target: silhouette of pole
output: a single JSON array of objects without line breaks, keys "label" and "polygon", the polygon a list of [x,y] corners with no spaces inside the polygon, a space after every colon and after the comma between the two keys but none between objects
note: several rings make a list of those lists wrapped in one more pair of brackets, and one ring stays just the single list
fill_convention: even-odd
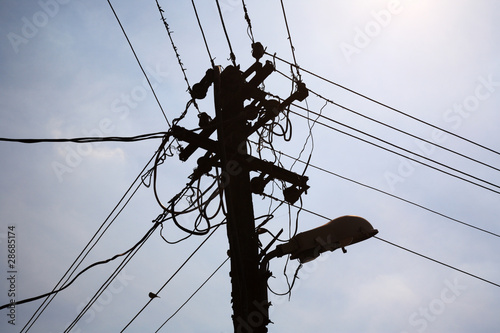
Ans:
[{"label": "silhouette of pole", "polygon": [[214,93],[217,124],[217,131],[221,168],[221,178],[227,210],[227,232],[229,243],[229,253],[231,261],[231,273],[233,313],[232,318],[235,332],[240,333],[259,332],[267,332],[268,316],[267,285],[267,279],[263,277],[259,269],[258,238],[255,227],[250,179],[247,150],[246,145],[248,132],[246,119],[244,115],[244,87],[245,81],[239,69],[233,66],[229,66],[221,73],[219,67],[214,68]]}]

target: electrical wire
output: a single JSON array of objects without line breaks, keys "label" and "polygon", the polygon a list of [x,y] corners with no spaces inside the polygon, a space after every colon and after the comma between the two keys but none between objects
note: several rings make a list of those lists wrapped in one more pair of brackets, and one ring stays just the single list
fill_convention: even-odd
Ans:
[{"label": "electrical wire", "polygon": [[500,171],[500,169],[487,163],[478,160],[452,149],[446,147],[439,144],[423,138],[380,121],[363,114],[352,109],[344,106],[324,97],[317,93],[309,89],[309,91],[326,102],[362,117],[369,120],[393,130],[404,134],[411,137],[449,152],[456,155],[487,167],[492,169],[496,171]]},{"label": "electrical wire", "polygon": [[[189,261],[196,253],[210,238],[217,230],[221,224],[218,224],[213,230],[201,243],[187,258],[180,266],[170,277],[161,287],[155,294],[158,295],[177,274]],[[150,299],[139,311],[126,325],[120,332],[124,332],[130,325],[144,310],[152,301],[154,299]]]},{"label": "electrical wire", "polygon": [[151,232],[148,237],[144,239],[140,245],[133,251],[127,254],[127,255],[120,264],[115,270],[101,286],[94,295],[88,302],[69,326],[65,329],[64,333],[70,333],[73,328],[75,327],[78,322],[94,304],[99,298],[102,294],[109,286],[135,255],[145,243],[149,238],[152,234]]},{"label": "electrical wire", "polygon": [[211,64],[212,68],[215,68],[216,67],[211,54],[210,51],[205,35],[203,28],[201,24],[194,0],[191,0],[191,1],[194,11],[197,21],[198,25],[202,35],[207,52],[210,59]]},{"label": "electrical wire", "polygon": [[107,0],[108,3],[121,29],[136,60],[151,90],[160,109],[169,127],[171,126],[171,125],[156,94],[154,89],[141,63],[134,49],[130,40],[127,35],[123,26],[113,6],[110,1],[111,0]]},{"label": "electrical wire", "polygon": [[65,138],[53,139],[49,138],[41,139],[26,139],[4,138],[0,138],[0,141],[30,144],[39,143],[58,143],[65,142],[82,143],[105,142],[133,142],[146,140],[163,138],[169,132],[157,132],[155,133],[145,134],[129,137],[91,137],[69,138]]},{"label": "electrical wire", "polygon": [[[381,238],[377,236],[373,236],[373,237],[389,244],[398,248],[419,256],[436,263],[457,271],[475,278],[492,285],[500,288],[500,284],[491,281],[466,271],[460,269],[456,267],[422,254],[391,242]],[[326,220],[330,220],[332,219],[323,215],[307,209],[306,208],[302,208],[304,211],[316,216],[320,217]],[[283,201],[283,200],[267,195],[266,196],[274,200],[279,201]],[[291,205],[293,206],[298,208],[297,206]]]},{"label": "electrical wire", "polygon": [[[413,158],[370,141],[341,130],[321,122],[317,121],[317,123],[325,127],[374,146],[420,164],[428,167],[442,173],[487,190],[500,195],[500,192],[484,185],[441,169],[435,166],[423,162],[415,158]],[[485,183],[495,187],[500,188],[500,186],[454,168],[447,165],[401,147],[357,129],[329,118],[329,120],[335,123],[348,128],[352,130],[363,134],[391,146],[432,162],[445,167],[449,169]],[[303,118],[307,119],[309,118],[297,112],[291,111],[293,113]],[[293,104],[292,105],[302,109],[306,108]],[[315,114],[312,110],[307,111]]]},{"label": "electrical wire", "polygon": [[377,236],[372,236],[375,238],[386,243],[411,253],[419,256],[426,259],[439,264],[457,271],[470,276],[497,287],[500,287],[500,284],[498,284],[484,278],[478,276],[469,272],[465,271],[453,266],[432,258],[402,246],[381,238]]},{"label": "electrical wire", "polygon": [[[192,90],[191,86],[187,77],[186,70],[184,67],[184,65],[181,60],[180,54],[178,53],[178,49],[175,44],[172,37],[172,33],[173,33],[170,29],[166,19],[164,15],[164,11],[160,6],[158,0],[155,0],[157,5],[157,7],[160,13],[161,19],[167,32],[169,39],[177,59],[178,63],[183,74],[184,79],[187,85],[189,94],[191,95],[192,94]],[[195,99],[193,99],[193,102],[196,109],[200,112],[197,104]]]},{"label": "electrical wire", "polygon": [[116,255],[108,259],[96,262],[88,266],[77,274],[72,280],[57,290],[53,291],[33,297],[10,303],[0,306],[0,310],[14,305],[18,305],[34,301],[51,295],[63,291],[76,281],[77,278],[90,269],[96,266],[108,263],[122,256],[126,255],[131,252],[142,243],[144,239],[147,239],[148,235],[154,231],[159,225],[158,223],[148,230],[148,232],[141,238],[142,239],[129,249],[122,253]]},{"label": "electrical wire", "polygon": [[[434,210],[412,201],[377,188],[363,183],[349,178],[333,172],[324,168],[317,166],[313,164],[309,164],[310,167],[350,182],[355,184],[383,194],[412,205],[419,208],[449,220],[477,230],[491,235],[500,238],[500,234],[495,233],[487,230],[465,222]],[[297,161],[301,163],[306,164],[307,163],[280,151],[277,151],[277,153],[284,156]]]},{"label": "electrical wire", "polygon": [[[454,150],[441,145],[408,132],[375,119],[364,114],[342,105],[331,100],[308,88],[309,92],[315,95],[319,98],[324,100],[325,102],[336,106],[342,109],[381,125],[416,139],[444,150],[459,156],[492,169],[500,172],[500,169],[487,163],[478,160],[461,153]],[[289,77],[281,71],[277,70],[275,71],[293,82],[293,78]]]},{"label": "electrical wire", "polygon": [[170,316],[155,332],[156,333],[157,332],[169,321],[189,302],[201,288],[217,273],[217,271],[231,258],[227,257],[216,269],[200,286],[199,288],[195,290],[187,300]]},{"label": "electrical wire", "polygon": [[[97,244],[101,238],[125,208],[142,184],[140,181],[136,188],[125,202],[121,208],[111,220],[111,218],[115,212],[120,206],[134,186],[140,179],[145,170],[152,161],[155,155],[153,155],[135,179],[121,198],[89,241],[61,278],[56,284],[52,291],[56,290],[59,286],[68,282],[71,277],[81,264],[90,252]],[[57,294],[53,294],[45,299],[39,307],[21,330],[20,332],[28,332],[41,315],[53,300]],[[99,234],[104,227],[104,229],[100,235]]]},{"label": "electrical wire", "polygon": [[279,57],[275,54],[265,52],[265,54],[273,58],[295,67],[311,75],[324,81],[347,91],[365,99],[409,118],[416,121],[438,130],[486,150],[487,150],[500,156],[500,152],[485,146],[474,141],[464,137],[456,134],[452,132],[411,115],[400,110],[390,106],[375,99],[369,97],[354,90],[341,85],[312,72],[300,67],[295,63],[295,64],[285,60]]},{"label": "electrical wire", "polygon": [[[298,66],[295,54],[295,48],[293,45],[291,36],[289,28],[286,14],[284,6],[283,0],[280,0],[283,15],[286,28],[290,45],[292,55],[294,62],[294,66],[296,70],[298,79],[298,81],[302,81],[301,76],[299,71],[300,67]],[[293,72],[292,70],[292,74],[293,76]]]},{"label": "electrical wire", "polygon": [[236,63],[236,57],[233,51],[232,47],[226,28],[222,13],[219,2],[219,0],[216,0],[216,3],[220,19],[223,29],[225,35],[230,51],[230,59],[235,67],[237,66]]},{"label": "electrical wire", "polygon": [[[125,203],[125,204],[120,210],[116,216],[115,216],[97,239],[93,245],[88,249],[87,253],[83,254],[94,238],[97,234],[97,232],[82,251],[75,261],[61,279],[56,285],[53,290],[54,292],[61,283],[65,277],[70,271],[73,267],[72,273],[70,273],[63,284],[68,282],[72,275],[95,246],[101,238],[118,216],[128,203],[132,197],[138,190],[141,184],[138,185],[130,197]],[[45,302],[48,302],[45,306],[34,320],[28,328],[27,325],[31,322],[31,318],[25,326],[27,328],[26,332],[29,330],[46,308],[51,302],[57,294],[52,294],[44,300],[44,302],[40,305],[39,309],[44,306]],[[79,263],[73,268],[77,260],[79,260],[82,255],[83,255]],[[31,317],[33,319],[37,312]],[[23,332],[24,328],[20,331]]]},{"label": "electrical wire", "polygon": [[244,17],[247,23],[248,29],[247,27],[247,32],[253,44],[254,42],[255,44],[254,34],[253,36],[252,26],[250,18],[248,14],[248,11],[244,0],[242,0],[242,4],[244,12]]}]

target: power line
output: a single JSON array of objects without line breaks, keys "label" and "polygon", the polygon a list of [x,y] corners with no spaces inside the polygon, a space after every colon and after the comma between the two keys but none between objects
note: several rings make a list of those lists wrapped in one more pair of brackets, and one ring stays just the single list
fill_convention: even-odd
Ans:
[{"label": "power line", "polygon": [[416,255],[439,264],[457,271],[475,278],[500,288],[500,284],[498,284],[484,278],[478,276],[469,272],[465,271],[453,266],[427,256],[402,246],[386,240],[381,238],[377,236],[372,236],[375,238],[386,243],[406,251]]},{"label": "power line", "polygon": [[116,254],[116,255],[108,259],[96,262],[88,266],[77,274],[71,281],[57,290],[52,291],[44,294],[33,297],[10,303],[0,306],[0,310],[14,305],[18,305],[34,301],[51,295],[63,291],[76,281],[76,279],[88,270],[93,267],[99,265],[108,263],[122,256],[126,255],[131,252],[142,243],[144,239],[147,239],[148,235],[154,231],[159,225],[157,222],[153,227],[149,229],[147,233],[141,238],[141,240],[129,249],[124,252],[120,254]]},{"label": "power line", "polygon": [[169,132],[157,132],[153,133],[140,135],[129,137],[91,137],[69,138],[62,138],[54,139],[50,138],[38,139],[26,139],[4,138],[0,138],[0,141],[9,142],[24,143],[28,144],[41,143],[59,143],[64,142],[83,143],[106,142],[131,142],[147,140],[154,139],[161,139],[165,137]]},{"label": "power line", "polygon": [[[307,90],[312,93],[318,97],[329,103],[352,113],[386,127],[401,133],[444,150],[459,156],[487,167],[500,172],[500,169],[487,163],[483,162],[461,153],[454,150],[441,145],[408,132],[375,119],[352,109],[344,106],[333,101],[325,97],[310,89]],[[285,75],[281,71],[280,74]]]},{"label": "power line", "polygon": [[[377,236],[372,236],[375,238],[394,246],[401,249],[429,260],[442,265],[449,268],[470,276],[500,288],[500,284],[491,281],[466,271],[460,269],[454,266],[447,264],[443,262],[424,255],[418,252],[414,251],[402,246],[396,244],[381,238]],[[330,220],[332,219],[320,214],[312,211],[302,207],[302,210],[311,214],[322,218],[326,220]],[[270,198],[277,201],[284,201],[269,195],[264,195]],[[298,209],[300,207],[290,204]]]},{"label": "power line", "polygon": [[191,0],[194,11],[197,21],[198,25],[202,35],[207,52],[210,59],[211,65],[213,69],[215,66],[215,64],[211,55],[209,47],[205,36],[203,28],[201,24],[194,0]]},{"label": "power line", "polygon": [[[482,188],[500,195],[500,191],[495,190],[484,185],[475,182],[471,180],[457,175],[421,161],[385,147],[370,141],[354,135],[318,121],[315,122],[323,126],[356,139],[392,153],[428,167],[435,170],[461,180]],[[498,188],[500,188],[500,186],[471,175],[454,168],[450,167],[445,164],[441,163],[419,154],[415,153],[384,140],[381,139],[367,133],[328,118],[330,121],[349,128],[387,144],[425,159],[448,168],[452,170],[468,176]],[[305,110],[314,114],[318,114],[310,110],[295,104],[292,105]],[[303,118],[308,119],[308,117],[293,111],[289,111]]]},{"label": "power line", "polygon": [[192,294],[176,311],[155,331],[155,333],[157,332],[171,319],[188,303],[203,286],[214,276],[217,272],[230,258],[231,257],[227,257],[216,269],[200,286],[199,288],[195,290]]},{"label": "power line", "polygon": [[[166,30],[171,44],[177,59],[178,63],[183,74],[184,79],[188,87],[188,91],[191,96],[192,90],[191,86],[187,77],[186,70],[183,63],[182,63],[180,55],[172,37],[172,33],[170,29],[166,19],[164,15],[164,11],[160,6],[158,0],[156,0],[157,7],[160,13],[162,21]],[[193,102],[197,110],[198,109],[199,110],[196,102],[193,98]]]},{"label": "power line", "polygon": [[[363,183],[349,178],[338,174],[324,168],[317,166],[313,164],[309,163],[308,165],[313,168],[350,182],[378,192],[383,194],[394,198],[412,205],[452,221],[466,226],[477,230],[491,235],[500,238],[500,235],[496,233],[487,230],[473,225],[449,216],[445,214],[439,212],[412,201],[390,193],[369,185]],[[295,158],[285,153],[275,150],[279,154],[304,164],[307,162]]]},{"label": "power line", "polygon": [[242,0],[242,4],[244,12],[244,17],[247,23],[248,29],[248,34],[253,44],[254,42],[255,44],[254,36],[253,34],[251,21],[249,16],[245,1],[243,0]]},{"label": "power line", "polygon": [[[93,236],[68,269],[53,289],[54,292],[68,274],[65,283],[69,280],[71,276],[81,264],[86,257],[99,241],[104,234],[120,214],[130,201],[142,184],[142,182],[139,184],[121,208],[96,240],[92,246],[90,246],[94,239],[98,236],[100,231],[104,227],[115,211],[126,197],[134,185],[140,178],[142,174],[154,157],[154,155],[146,165],[130,186],[114,208],[101,225]],[[52,301],[57,294],[53,294],[44,300],[44,301],[21,330],[22,333],[26,328],[26,332],[29,330]],[[76,261],[80,261],[78,265]],[[33,320],[33,323],[29,323]]]},{"label": "power line", "polygon": [[108,3],[121,29],[136,60],[143,74],[147,81],[150,88],[159,107],[169,127],[171,126],[171,125],[166,115],[160,102],[150,81],[137,55],[127,34],[126,33],[124,28],[121,22],[110,1],[111,0],[107,0]]},{"label": "power line", "polygon": [[467,142],[496,154],[500,156],[500,152],[485,146],[474,141],[449,131],[445,129],[406,113],[400,110],[383,103],[375,99],[369,97],[354,90],[334,82],[310,71],[298,66],[297,64],[294,64],[279,57],[275,54],[266,52],[264,53],[273,58],[300,69],[305,72],[313,76],[322,80],[345,90],[363,98],[407,117],[421,123]]},{"label": "power line", "polygon": [[[470,157],[466,155],[433,142],[422,138],[393,126],[386,124],[383,122],[375,119],[349,108],[335,102],[323,96],[308,88],[308,91],[312,93],[318,97],[326,102],[341,108],[345,110],[384,126],[409,136],[417,139],[423,142],[430,144],[454,154],[490,168],[497,171],[500,171],[500,168],[491,165]],[[344,124],[340,122],[334,120],[321,114],[315,113],[318,117],[322,117],[336,123],[354,130],[360,132],[362,132]],[[279,70],[275,70],[280,74],[289,80],[293,82],[293,79],[288,76]],[[295,106],[309,112],[313,112],[310,110],[297,105]],[[426,158],[410,151],[405,150],[420,157]],[[366,135],[376,138],[377,140],[381,140],[379,139],[362,131]]]},{"label": "power line", "polygon": [[[171,276],[162,286],[155,294],[158,295],[165,287],[174,277],[196,253],[208,240],[215,232],[221,224],[218,224],[214,229],[201,243],[188,257],[180,266]],[[120,332],[124,332],[130,325],[142,312],[152,301],[152,299],[150,299],[139,311],[127,324]]]},{"label": "power line", "polygon": [[299,71],[300,67],[298,66],[295,54],[295,48],[294,48],[290,32],[287,20],[287,18],[284,6],[283,0],[280,0],[282,11],[286,28],[290,45],[292,56],[294,61],[294,65],[296,69],[299,82],[300,80],[301,82],[301,76]]},{"label": "power line", "polygon": [[232,48],[231,44],[226,28],[222,13],[219,2],[219,0],[216,0],[216,4],[217,6],[220,19],[224,32],[230,51],[230,59],[235,67],[237,66],[235,60],[236,58]]},{"label": "power line", "polygon": [[118,275],[125,267],[149,238],[152,234],[151,232],[134,251],[128,253],[127,255],[120,264],[115,270],[101,286],[87,304],[80,312],[70,325],[65,329],[64,333],[69,333],[72,329],[84,315],[92,306]]}]

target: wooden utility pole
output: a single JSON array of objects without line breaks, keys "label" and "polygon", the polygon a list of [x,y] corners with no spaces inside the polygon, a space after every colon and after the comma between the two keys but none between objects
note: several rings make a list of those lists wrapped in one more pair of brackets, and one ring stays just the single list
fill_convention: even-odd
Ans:
[{"label": "wooden utility pole", "polygon": [[222,176],[227,212],[227,231],[229,243],[229,253],[231,260],[231,271],[233,314],[233,321],[235,332],[267,332],[268,317],[267,284],[260,276],[258,250],[258,238],[255,227],[250,178],[250,171],[245,160],[247,156],[247,120],[244,116],[244,79],[239,69],[229,65],[222,73],[215,69],[214,87],[217,130]]},{"label": "wooden utility pole", "polygon": [[[202,176],[214,167],[221,167],[221,172],[219,181],[224,194],[226,205],[227,232],[229,243],[229,255],[231,259],[231,269],[230,273],[232,286],[233,321],[235,333],[265,333],[269,322],[267,288],[267,281],[270,275],[267,269],[267,260],[264,265],[261,259],[265,256],[266,248],[259,253],[259,242],[255,225],[252,198],[252,193],[263,194],[265,185],[275,178],[292,185],[284,189],[284,200],[293,203],[308,189],[307,182],[308,178],[247,154],[247,141],[249,136],[276,118],[284,110],[297,100],[301,101],[307,97],[308,91],[303,83],[298,82],[296,91],[286,99],[282,101],[266,99],[267,94],[257,87],[274,71],[274,66],[269,60],[263,65],[258,60],[243,73],[238,67],[228,65],[222,73],[219,66],[208,70],[202,80],[193,86],[191,96],[196,99],[204,98],[210,85],[214,84],[214,94],[216,117],[212,119],[204,113],[200,120],[201,132],[197,133],[176,125],[172,126],[172,135],[190,144],[179,153],[180,160],[185,161],[200,147],[208,152],[198,160],[198,167],[191,176],[192,181]],[[250,181],[250,171],[260,174]],[[217,130],[217,142],[209,137]],[[253,101],[245,106],[244,100]]]}]

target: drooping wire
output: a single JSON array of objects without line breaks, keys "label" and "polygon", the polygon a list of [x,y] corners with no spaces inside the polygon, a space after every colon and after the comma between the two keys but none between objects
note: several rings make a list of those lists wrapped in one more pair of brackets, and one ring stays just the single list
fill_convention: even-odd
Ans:
[{"label": "drooping wire", "polygon": [[[189,261],[196,253],[210,238],[215,232],[221,224],[217,225],[213,230],[201,243],[187,258],[180,266],[170,277],[161,287],[155,294],[158,295],[177,274]],[[139,311],[126,325],[120,332],[124,332],[131,324],[144,310],[152,301],[154,299],[150,299]]]},{"label": "drooping wire", "polygon": [[443,132],[452,136],[489,151],[498,155],[500,155],[500,152],[485,146],[474,141],[464,137],[440,127],[435,125],[390,106],[366,95],[360,93],[354,90],[334,82],[319,75],[298,66],[296,63],[294,64],[279,57],[274,54],[269,53],[265,51],[265,54],[273,58],[295,67],[313,76],[338,87],[356,95],[381,106],[398,113],[411,119]]},{"label": "drooping wire", "polygon": [[200,31],[201,31],[204,42],[208,55],[209,56],[212,68],[215,68],[215,65],[214,60],[211,55],[207,40],[206,39],[203,28],[201,24],[194,0],[191,0],[191,1],[194,11],[198,24]]},{"label": "drooping wire", "polygon": [[244,17],[248,25],[247,32],[253,44],[254,43],[255,43],[254,35],[253,34],[251,20],[248,14],[248,12],[245,1],[243,0],[242,0],[242,4],[244,12]]},{"label": "drooping wire", "polygon": [[158,98],[152,85],[139,59],[134,49],[130,40],[127,35],[123,26],[113,6],[110,1],[111,0],[107,0],[108,3],[126,39],[142,72],[145,77],[159,107],[169,127],[171,126],[169,121]]},{"label": "drooping wire", "polygon": [[384,239],[377,236],[372,236],[375,238],[386,243],[411,253],[419,256],[426,259],[439,264],[457,271],[475,278],[487,283],[488,283],[497,287],[500,287],[500,284],[498,284],[484,278],[480,277],[479,276],[463,270],[435,259],[412,250]]},{"label": "drooping wire", "polygon": [[423,138],[385,123],[349,108],[342,105],[324,97],[317,93],[311,90],[308,91],[312,93],[326,102],[336,106],[357,115],[381,125],[419,140],[426,143],[434,146],[451,153],[479,164],[497,171],[500,171],[500,169],[487,163],[478,160],[457,151],[446,147],[439,144]]},{"label": "drooping wire", "polygon": [[[149,164],[152,162],[155,155],[153,155],[132,183],[116,205],[77,257],[68,269],[54,287],[52,291],[55,291],[61,285],[63,285],[68,282],[71,277],[85,259],[90,252],[99,241],[104,234],[117,218],[128,204],[143,182],[139,182],[136,188],[125,202],[121,208],[111,220],[111,218],[115,212],[125,199],[134,186],[139,180],[141,176],[145,171]],[[53,300],[57,294],[53,294],[45,299],[22,329],[21,332],[28,332],[41,315]],[[91,245],[93,241],[95,244]],[[104,230],[101,232],[104,227]]]},{"label": "drooping wire", "polygon": [[[326,107],[327,103],[320,108],[320,109],[317,116],[313,121],[311,126],[309,115],[307,121],[309,129],[309,133],[303,146],[298,156],[299,160],[301,156],[305,149],[309,139],[311,140],[311,151],[308,158],[308,162],[309,162],[312,157],[312,154],[314,150],[314,141],[313,128],[316,124],[318,120],[321,116],[324,108]],[[305,175],[305,173],[308,167],[308,163],[307,162],[303,171],[302,175]],[[289,169],[292,169],[296,162],[295,160]],[[306,102],[306,108],[309,109],[308,105],[307,104],[307,100],[305,100]]]},{"label": "drooping wire", "polygon": [[129,137],[91,137],[69,138],[61,138],[55,139],[51,138],[37,139],[26,139],[4,138],[0,138],[0,141],[30,144],[39,143],[60,143],[64,142],[83,143],[106,142],[131,142],[162,138],[168,133],[166,132],[157,132],[155,133],[145,134]]},{"label": "drooping wire", "polygon": [[[178,49],[175,44],[173,40],[172,35],[173,31],[171,31],[166,19],[164,15],[164,11],[160,6],[158,0],[155,0],[159,11],[161,16],[161,19],[167,32],[169,39],[177,59],[178,63],[183,74],[183,76],[188,88],[188,91],[191,96],[192,90],[191,86],[187,77],[186,70],[182,61],[179,52],[178,54]],[[196,109],[200,112],[197,104],[195,99],[192,100],[192,101]]]},{"label": "drooping wire", "polygon": [[18,305],[34,301],[51,295],[63,291],[75,282],[77,278],[90,269],[96,266],[108,263],[122,256],[124,256],[131,252],[139,246],[144,240],[148,238],[151,233],[160,225],[158,223],[148,230],[148,231],[139,241],[129,249],[122,253],[115,255],[111,258],[96,262],[88,266],[81,271],[69,282],[60,288],[44,294],[14,302],[15,303],[10,303],[0,306],[0,310],[8,307],[14,305]]},{"label": "drooping wire", "polygon": [[[450,265],[417,252],[396,244],[388,241],[377,236],[372,236],[375,238],[394,246],[429,260],[433,262],[437,263],[449,268],[470,276],[500,288],[500,284],[491,281],[466,271],[460,269],[454,266]],[[303,208],[304,211],[316,216],[320,217],[326,220],[330,220],[332,219],[323,215],[307,209]],[[267,195],[266,196],[274,200],[279,201],[283,201],[283,200]]]},{"label": "drooping wire", "polygon": [[[445,214],[429,208],[404,198],[363,183],[341,175],[333,172],[324,168],[311,164],[309,164],[310,167],[355,184],[399,200],[434,214],[449,220],[477,230],[491,235],[500,238],[500,234],[495,233],[468,223]],[[297,160],[297,158],[280,151],[275,152],[290,159],[295,160],[301,163],[306,164],[306,162],[301,160]]]},{"label": "drooping wire", "polygon": [[236,63],[236,57],[233,51],[232,47],[227,31],[223,17],[219,2],[219,0],[216,0],[216,4],[217,6],[220,19],[224,32],[230,51],[230,59],[235,67],[237,66]]},{"label": "drooping wire", "polygon": [[292,70],[292,74],[294,77],[294,81],[302,81],[301,76],[299,70],[300,67],[298,66],[295,54],[295,48],[293,44],[288,23],[286,14],[283,1],[284,0],[280,0],[283,15],[286,28],[290,45],[292,55],[294,62],[298,80],[295,80],[295,73],[294,75]]},{"label": "drooping wire", "polygon": [[[94,295],[88,302],[69,326],[65,329],[64,333],[69,333],[75,327],[79,320],[80,320],[99,298],[102,294],[109,286],[125,267],[140,249],[154,232],[154,230],[152,230],[133,251],[129,252],[120,264],[115,270],[101,286]],[[157,222],[161,224],[161,220]]]},{"label": "drooping wire", "polygon": [[217,272],[230,258],[231,257],[227,257],[216,269],[200,286],[200,287],[196,289],[186,301],[168,318],[167,319],[155,332],[155,333],[160,331],[160,329],[180,311],[195,295]]},{"label": "drooping wire", "polygon": [[[325,102],[336,106],[342,109],[374,122],[378,124],[386,127],[421,141],[439,148],[456,155],[487,167],[500,172],[500,169],[487,163],[478,160],[452,149],[446,147],[408,132],[375,119],[364,114],[342,105],[331,100],[308,88],[309,92],[315,95],[319,98],[324,100]],[[289,77],[281,71],[275,70],[280,74],[286,78],[293,81],[293,79]]]},{"label": "drooping wire", "polygon": [[[443,163],[437,161],[418,153],[402,147],[358,129],[327,117],[302,106],[292,103],[291,106],[293,106],[326,119],[336,124],[347,128],[351,130],[362,134],[385,144],[396,148],[410,154],[436,164],[463,175],[500,189],[500,185],[498,185],[455,168]],[[325,127],[356,139],[392,153],[430,168],[442,173],[482,188],[500,195],[500,191],[496,190],[484,185],[463,177],[429,164],[415,158],[406,155],[357,136],[326,124],[316,120],[317,123]],[[309,121],[309,117],[294,111],[289,111]],[[273,97],[277,97],[270,93],[266,93]],[[280,74],[286,76],[285,74],[280,72]]]},{"label": "drooping wire", "polygon": [[[500,191],[494,189],[466,178],[460,176],[426,163],[419,160],[390,149],[363,138],[359,137],[318,121],[317,123],[323,126],[338,132],[374,146],[392,153],[440,172],[463,181],[482,188],[500,195]],[[480,181],[497,188],[500,188],[500,186],[467,173],[454,168],[425,156],[401,147],[355,128],[336,121],[328,117],[328,120],[357,132],[361,133],[386,144],[392,146],[421,158],[442,166],[459,173]],[[303,118],[307,118],[307,117],[297,112],[291,112]],[[291,104],[299,108],[305,109],[297,104]],[[309,112],[315,114],[314,112],[309,110]]]}]

